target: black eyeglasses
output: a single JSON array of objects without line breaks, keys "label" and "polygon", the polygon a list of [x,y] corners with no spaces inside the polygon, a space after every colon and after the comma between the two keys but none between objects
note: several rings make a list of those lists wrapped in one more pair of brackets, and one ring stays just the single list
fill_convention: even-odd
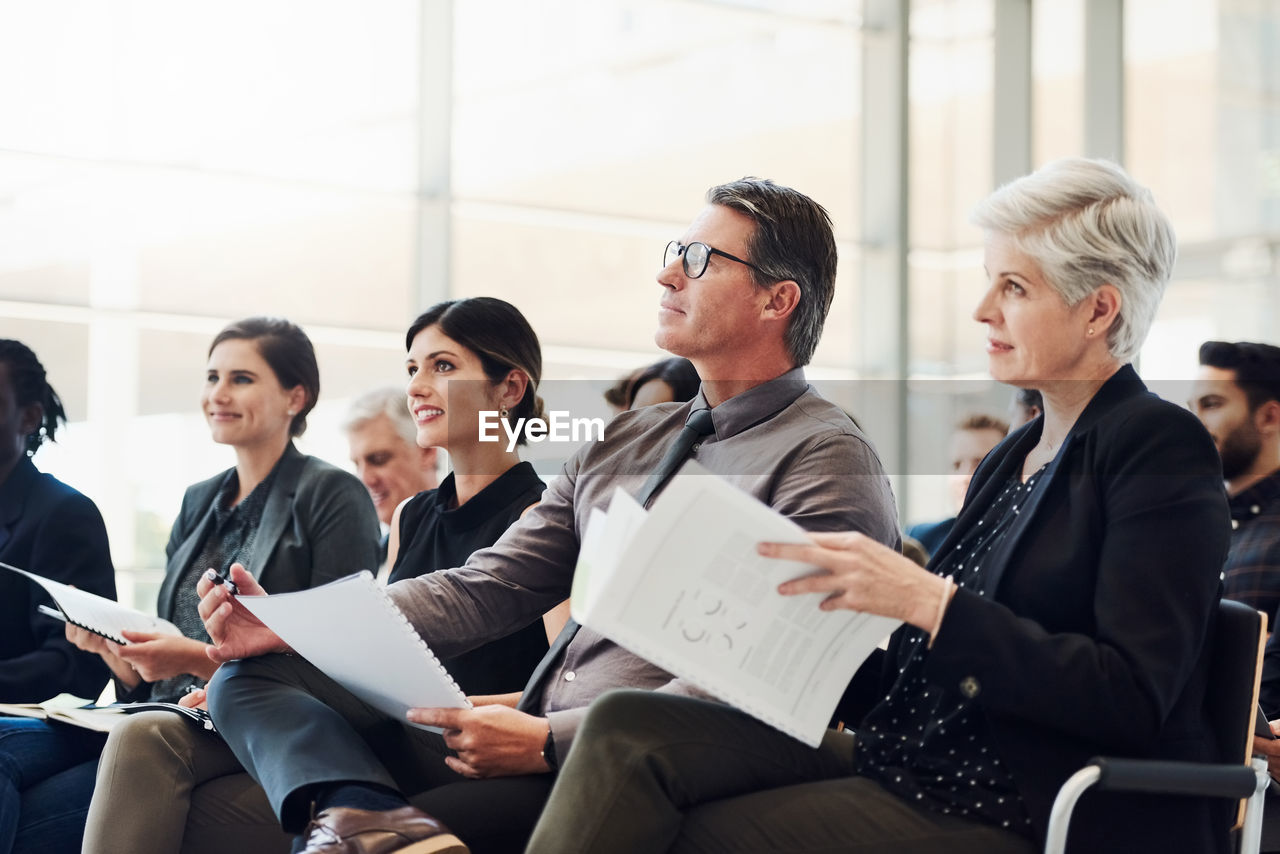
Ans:
[{"label": "black eyeglasses", "polygon": [[705,273],[710,257],[714,254],[745,265],[766,276],[765,271],[750,262],[709,246],[701,242],[695,242],[685,245],[677,241],[672,241],[667,244],[664,255],[664,268],[668,266],[678,257],[682,257],[684,274],[689,278],[699,278]]}]

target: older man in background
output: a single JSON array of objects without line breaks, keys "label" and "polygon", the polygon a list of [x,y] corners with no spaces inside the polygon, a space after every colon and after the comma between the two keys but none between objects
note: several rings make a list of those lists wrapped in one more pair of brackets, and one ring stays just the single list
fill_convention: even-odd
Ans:
[{"label": "older man in background", "polygon": [[[436,488],[439,482],[437,472],[437,448],[419,448],[415,442],[416,428],[407,407],[404,390],[393,387],[383,387],[366,392],[352,402],[342,424],[348,438],[351,459],[357,475],[368,490],[381,524],[386,528],[390,523],[396,507],[403,501],[422,491]],[[387,538],[385,530],[381,545],[381,557],[385,561]]]}]

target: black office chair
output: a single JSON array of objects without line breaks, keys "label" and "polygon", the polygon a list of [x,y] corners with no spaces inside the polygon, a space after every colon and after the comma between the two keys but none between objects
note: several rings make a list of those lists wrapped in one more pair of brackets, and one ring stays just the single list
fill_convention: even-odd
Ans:
[{"label": "black office chair", "polygon": [[1212,724],[1219,737],[1220,755],[1227,761],[1222,764],[1130,759],[1096,758],[1066,781],[1060,789],[1052,808],[1045,854],[1063,854],[1071,815],[1078,799],[1092,786],[1105,790],[1208,797],[1240,798],[1241,804],[1233,830],[1238,832],[1240,854],[1256,854],[1260,848],[1263,802],[1269,781],[1266,760],[1252,757],[1252,744],[1263,649],[1266,639],[1266,616],[1238,601],[1220,601],[1211,654],[1212,667],[1208,689],[1208,704]]}]

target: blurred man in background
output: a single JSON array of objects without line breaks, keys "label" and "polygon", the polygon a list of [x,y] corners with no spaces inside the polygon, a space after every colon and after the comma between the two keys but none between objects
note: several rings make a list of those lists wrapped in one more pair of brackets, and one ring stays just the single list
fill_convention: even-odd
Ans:
[{"label": "blurred man in background", "polygon": [[950,442],[950,473],[948,477],[948,493],[953,512],[952,517],[936,522],[915,524],[908,529],[905,534],[918,542],[930,557],[935,553],[950,531],[956,516],[963,505],[970,481],[980,462],[1008,433],[1008,424],[1000,418],[985,414],[973,414],[956,423]]},{"label": "blurred man in background", "polygon": [[[367,488],[384,529],[388,526],[396,507],[404,500],[418,493],[438,486],[436,448],[419,448],[415,442],[416,428],[407,407],[404,390],[392,387],[373,389],[355,399],[350,406],[342,424],[349,441],[350,456],[357,475]],[[387,538],[385,529],[381,551],[385,558]]]}]

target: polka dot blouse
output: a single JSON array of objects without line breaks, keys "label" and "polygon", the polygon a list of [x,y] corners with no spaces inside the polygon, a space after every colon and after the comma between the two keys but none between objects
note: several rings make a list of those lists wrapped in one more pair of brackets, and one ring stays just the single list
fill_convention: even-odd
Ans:
[{"label": "polka dot blouse", "polygon": [[[896,663],[899,672],[888,693],[871,711],[858,729],[857,758],[859,774],[875,779],[902,799],[945,814],[968,817],[1027,835],[1033,834],[1028,813],[999,754],[983,713],[973,700],[929,682],[923,675],[928,652],[928,632],[908,626]],[[1015,477],[982,515],[936,563],[933,571],[952,578],[959,587],[987,597],[994,592],[985,588],[984,558],[1002,541],[1043,475],[1043,468],[1023,483]]]}]

